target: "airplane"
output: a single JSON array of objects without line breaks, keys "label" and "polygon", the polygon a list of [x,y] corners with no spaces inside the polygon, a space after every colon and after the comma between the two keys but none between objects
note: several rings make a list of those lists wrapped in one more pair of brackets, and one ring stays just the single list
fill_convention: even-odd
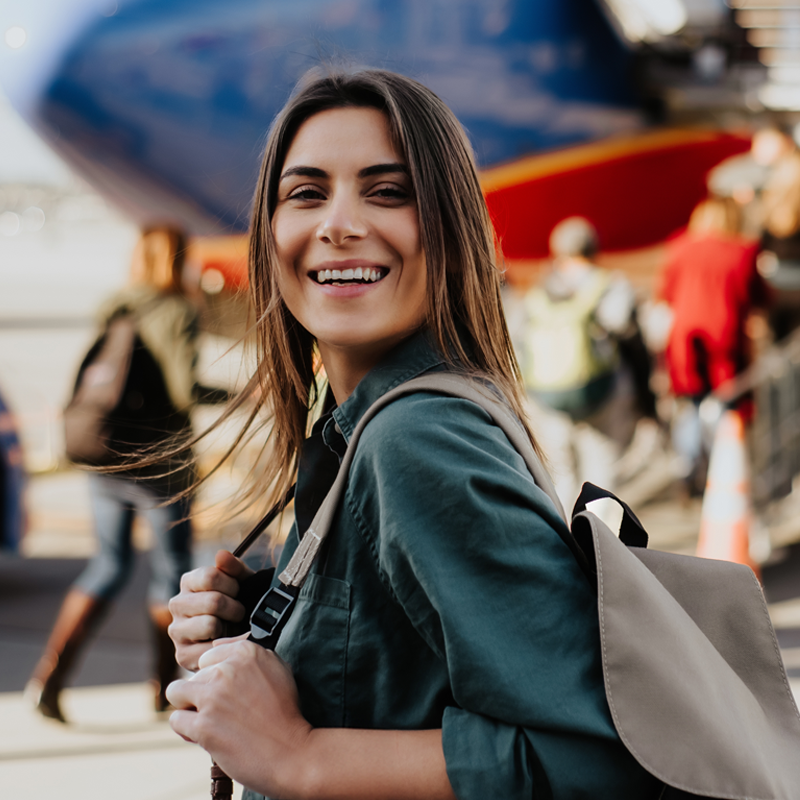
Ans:
[{"label": "airplane", "polygon": [[[647,40],[635,49],[621,32],[619,8],[640,4],[662,20],[671,9],[693,6],[691,0],[433,0],[86,0],[4,0],[4,46],[0,45],[0,81],[11,103],[37,134],[98,192],[140,226],[174,225],[191,235],[190,255],[207,277],[215,276],[217,292],[233,297],[246,285],[247,227],[261,153],[271,120],[308,70],[377,66],[400,72],[426,83],[451,106],[471,138],[510,284],[532,281],[546,257],[549,230],[564,217],[579,214],[595,222],[604,252],[643,254],[685,224],[693,207],[704,195],[706,174],[716,163],[749,150],[749,135],[713,127],[668,127],[653,124],[652,99],[640,90],[641,52],[656,48]],[[0,431],[0,457],[4,466],[5,545],[14,550],[24,529],[19,443],[10,425]],[[626,261],[628,270],[652,276],[653,259]],[[717,32],[721,23],[716,18],[706,29]]]},{"label": "airplane", "polygon": [[[722,159],[748,150],[749,136],[711,128],[653,128],[637,79],[638,59],[602,0],[263,0],[6,0],[15,4],[14,29],[25,44],[1,50],[0,79],[13,105],[47,143],[99,192],[141,225],[173,224],[195,236],[205,269],[212,263],[232,289],[246,282],[243,247],[261,151],[272,118],[305,72],[340,66],[377,65],[413,76],[432,88],[451,106],[471,137],[510,279],[547,257],[547,234],[560,219],[578,213],[595,222],[604,251],[634,251],[660,242],[685,223],[693,206],[705,195],[705,173]],[[663,0],[662,13],[680,0]]]}]

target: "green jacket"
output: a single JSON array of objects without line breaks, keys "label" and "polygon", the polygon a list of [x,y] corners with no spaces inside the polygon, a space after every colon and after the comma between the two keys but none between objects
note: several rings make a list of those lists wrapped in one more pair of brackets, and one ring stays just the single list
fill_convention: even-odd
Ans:
[{"label": "green jacket", "polygon": [[[608,709],[601,670],[596,597],[555,528],[564,524],[548,497],[534,485],[522,459],[482,409],[466,400],[420,392],[400,399],[385,409],[366,427],[352,466],[346,494],[325,548],[308,578],[295,611],[280,639],[277,652],[291,664],[298,686],[302,712],[313,726],[394,729],[441,728],[449,778],[459,800],[515,800],[519,798],[656,798],[656,782],[641,769],[617,737]],[[363,379],[349,399],[318,422],[302,453],[296,499],[298,523],[303,531],[331,482],[347,439],[370,404],[394,386],[426,371],[446,368],[423,334],[405,341]],[[296,527],[287,541],[278,569],[279,573],[298,543]],[[258,797],[247,790],[242,800]]]}]

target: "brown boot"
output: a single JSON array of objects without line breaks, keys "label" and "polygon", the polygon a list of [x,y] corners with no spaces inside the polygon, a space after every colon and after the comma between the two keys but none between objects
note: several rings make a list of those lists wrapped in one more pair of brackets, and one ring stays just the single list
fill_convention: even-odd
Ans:
[{"label": "brown boot", "polygon": [[59,703],[59,696],[66,678],[74,663],[77,655],[87,638],[93,631],[107,606],[107,602],[88,595],[75,588],[68,592],[63,602],[44,651],[24,691],[32,700],[37,711],[46,717],[65,722]]},{"label": "brown boot", "polygon": [[168,685],[178,677],[178,665],[175,658],[175,647],[168,633],[168,628],[172,621],[172,616],[167,606],[151,606],[149,610],[153,640],[154,662],[154,678],[150,681],[154,689],[154,707],[157,712],[162,712],[167,710],[171,707],[165,693]]}]

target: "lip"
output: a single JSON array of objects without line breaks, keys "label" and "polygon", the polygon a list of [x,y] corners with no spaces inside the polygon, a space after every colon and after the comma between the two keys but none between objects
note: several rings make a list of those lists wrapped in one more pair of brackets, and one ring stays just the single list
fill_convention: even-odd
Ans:
[{"label": "lip", "polygon": [[334,298],[341,299],[359,298],[376,290],[380,283],[356,283],[349,285],[335,285],[330,283],[320,284],[314,282],[316,290],[320,291],[324,294]]}]

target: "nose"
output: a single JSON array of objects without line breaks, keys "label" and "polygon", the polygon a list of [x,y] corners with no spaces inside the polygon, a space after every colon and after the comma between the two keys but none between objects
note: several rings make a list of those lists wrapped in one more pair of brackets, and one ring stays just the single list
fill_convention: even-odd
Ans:
[{"label": "nose", "polygon": [[359,198],[348,192],[335,193],[326,206],[324,214],[317,229],[317,237],[320,241],[338,246],[343,245],[350,240],[356,240],[362,238],[366,235],[366,228],[360,213]]}]

